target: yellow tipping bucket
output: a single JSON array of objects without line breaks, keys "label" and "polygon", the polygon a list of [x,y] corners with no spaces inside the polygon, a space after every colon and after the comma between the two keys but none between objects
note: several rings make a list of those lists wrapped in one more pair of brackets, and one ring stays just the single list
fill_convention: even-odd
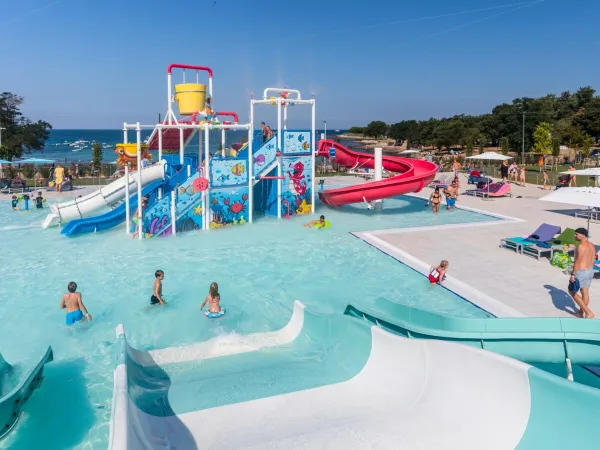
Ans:
[{"label": "yellow tipping bucket", "polygon": [[175,93],[176,91],[175,99],[178,103],[179,111],[181,115],[191,115],[196,112],[200,111],[205,107],[206,101],[206,85],[194,83],[175,84]]}]

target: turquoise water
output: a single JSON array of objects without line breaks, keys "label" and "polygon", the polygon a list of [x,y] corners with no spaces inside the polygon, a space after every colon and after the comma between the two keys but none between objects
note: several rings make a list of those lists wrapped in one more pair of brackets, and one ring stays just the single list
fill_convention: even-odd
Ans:
[{"label": "turquoise water", "polygon": [[[123,226],[110,232],[70,239],[60,235],[57,229],[42,230],[39,226],[48,211],[13,212],[8,201],[0,201],[0,235],[4,260],[0,267],[0,316],[2,320],[0,351],[8,361],[30,363],[49,344],[54,348],[55,361],[46,366],[46,379],[27,405],[24,416],[16,431],[0,443],[0,448],[23,449],[106,449],[115,353],[115,328],[120,322],[125,325],[130,344],[141,349],[159,348],[201,341],[211,338],[279,329],[289,320],[294,300],[299,299],[317,313],[343,313],[346,303],[367,304],[379,297],[453,315],[483,317],[485,313],[443,288],[432,287],[416,272],[350,235],[348,231],[497,220],[491,217],[461,210],[443,211],[435,217],[421,199],[403,198],[386,200],[384,213],[368,212],[363,204],[338,211],[318,207],[317,214],[324,213],[333,225],[327,230],[306,229],[301,225],[314,217],[302,217],[280,221],[263,218],[250,225],[140,242],[126,237]],[[69,281],[77,281],[84,301],[94,318],[93,322],[68,328],[64,324],[64,312],[59,309],[59,303]],[[227,315],[220,320],[209,321],[198,310],[212,280],[218,282]],[[155,269],[165,270],[164,294],[168,304],[164,307],[149,307]]]}]

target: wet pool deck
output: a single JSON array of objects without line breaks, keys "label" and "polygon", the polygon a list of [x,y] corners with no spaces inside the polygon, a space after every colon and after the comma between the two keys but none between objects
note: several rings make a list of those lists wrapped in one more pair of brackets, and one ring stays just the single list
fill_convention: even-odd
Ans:
[{"label": "wet pool deck", "polygon": [[[422,272],[443,259],[449,260],[450,266],[447,286],[473,303],[499,317],[526,315],[530,316],[551,317],[570,316],[575,310],[575,304],[567,293],[568,275],[550,264],[546,256],[539,260],[499,247],[500,240],[507,237],[528,235],[544,222],[566,228],[586,227],[587,220],[573,217],[576,206],[544,202],[537,200],[547,193],[536,186],[521,187],[512,185],[513,197],[488,200],[460,194],[457,206],[505,217],[504,221],[402,229],[376,230],[354,234],[380,250]],[[590,290],[590,307],[600,318],[600,281],[595,279]],[[354,177],[326,178],[326,184],[354,184],[362,181]],[[591,241],[596,236],[600,245],[600,224],[592,222],[590,226]],[[466,177],[462,176],[460,192],[474,187],[466,184]],[[427,198],[432,189],[426,188],[416,196]]]}]

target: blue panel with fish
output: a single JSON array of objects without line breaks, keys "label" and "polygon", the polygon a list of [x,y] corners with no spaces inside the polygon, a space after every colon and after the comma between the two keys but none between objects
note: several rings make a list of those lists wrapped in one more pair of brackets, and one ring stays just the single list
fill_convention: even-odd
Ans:
[{"label": "blue panel with fish", "polygon": [[162,235],[168,235],[167,228],[170,228],[171,222],[171,196],[170,193],[166,195],[146,211],[144,213],[143,228],[146,238],[156,237]]},{"label": "blue panel with fish", "polygon": [[178,218],[184,213],[201,198],[203,192],[196,192],[193,185],[195,180],[201,176],[197,171],[196,173],[189,177],[186,181],[176,188],[177,189],[177,193],[176,212]]},{"label": "blue panel with fish", "polygon": [[311,154],[311,131],[285,131],[283,138],[283,154]]},{"label": "blue panel with fish", "polygon": [[295,156],[283,158],[283,168],[282,172],[285,178],[282,183],[282,216],[290,216],[298,214],[306,214],[311,212],[313,182],[312,177],[312,156]]},{"label": "blue panel with fish", "polygon": [[176,229],[178,233],[185,232],[202,229],[202,222],[203,218],[202,213],[202,198],[198,197],[194,202],[190,203],[184,211],[180,214],[178,216],[176,223]]},{"label": "blue panel with fish", "polygon": [[270,164],[272,164],[276,157],[277,150],[277,146],[276,135],[275,135],[258,149],[255,151],[253,151],[253,176],[257,179],[268,168]]},{"label": "blue panel with fish", "polygon": [[218,228],[230,225],[245,224],[248,220],[248,194],[249,190],[247,186],[210,190],[209,210],[210,228]]},{"label": "blue panel with fish", "polygon": [[248,183],[248,173],[247,169],[248,161],[247,159],[224,159],[213,157],[210,162],[211,188],[242,185]]}]

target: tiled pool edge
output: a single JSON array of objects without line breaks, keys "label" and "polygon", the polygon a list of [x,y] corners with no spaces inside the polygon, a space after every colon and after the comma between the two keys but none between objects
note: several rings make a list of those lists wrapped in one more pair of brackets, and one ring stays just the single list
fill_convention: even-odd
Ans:
[{"label": "tiled pool edge", "polygon": [[[497,317],[525,317],[524,314],[494,298],[453,277],[448,275],[443,285],[447,289],[471,304]],[[421,274],[425,277],[429,271],[430,265],[422,261],[410,254],[390,244],[375,236],[373,232],[352,232],[351,234],[354,236]]]}]

